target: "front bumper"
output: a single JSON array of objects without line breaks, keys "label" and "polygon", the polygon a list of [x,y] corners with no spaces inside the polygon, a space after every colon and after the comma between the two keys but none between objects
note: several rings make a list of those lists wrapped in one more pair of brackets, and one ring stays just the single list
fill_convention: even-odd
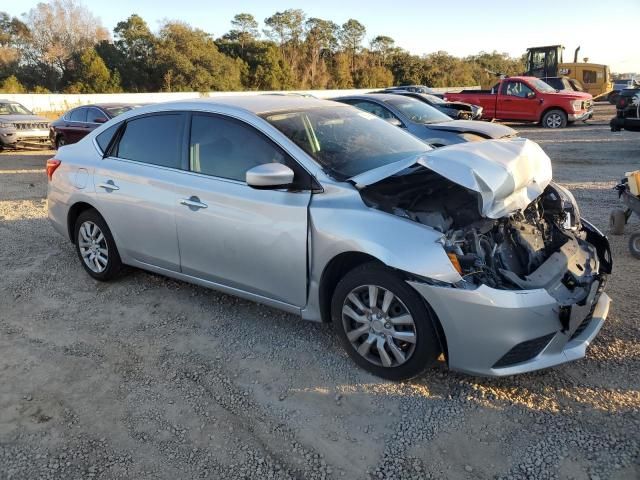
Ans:
[{"label": "front bumper", "polygon": [[588,346],[601,328],[608,314],[610,299],[603,291],[599,281],[594,282],[584,305],[573,305],[568,324],[564,326],[560,318],[561,306],[544,289],[508,291],[494,289],[483,285],[474,290],[461,289],[410,281],[410,285],[422,295],[438,316],[446,338],[448,363],[451,369],[473,374],[498,377],[528,372],[557,365],[584,357]]},{"label": "front bumper", "polygon": [[47,146],[50,144],[49,134],[49,130],[37,129],[39,130],[24,130],[4,129],[0,131],[0,143],[6,147],[16,147],[34,145],[32,144]]},{"label": "front bumper", "polygon": [[588,109],[590,110],[585,110],[585,111],[572,114],[568,114],[568,121],[572,122],[577,121],[585,121],[592,118],[593,114],[593,109]]}]

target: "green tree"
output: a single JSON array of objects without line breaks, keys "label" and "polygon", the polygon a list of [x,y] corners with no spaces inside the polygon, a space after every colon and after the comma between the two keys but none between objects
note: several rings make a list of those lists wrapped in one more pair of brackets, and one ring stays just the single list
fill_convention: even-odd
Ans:
[{"label": "green tree", "polygon": [[277,12],[264,20],[266,27],[264,31],[265,35],[279,45],[283,57],[285,61],[290,63],[292,69],[295,71],[298,67],[301,54],[301,44],[304,32],[305,13],[299,9],[288,9],[283,12]]},{"label": "green tree", "polygon": [[253,15],[246,13],[241,13],[236,15],[235,15],[231,23],[233,27],[224,37],[228,40],[238,42],[240,45],[241,52],[243,52],[245,47],[248,43],[253,42],[258,39],[259,35],[258,28],[258,23]]},{"label": "green tree", "polygon": [[120,80],[118,72],[111,73],[102,59],[93,47],[79,54],[74,57],[74,68],[68,85],[65,90],[70,93],[113,93],[121,91]]},{"label": "green tree", "polygon": [[7,73],[16,71],[20,58],[21,48],[29,37],[30,33],[28,27],[21,21],[15,17],[11,17],[5,12],[0,12],[0,71]]},{"label": "green tree", "polygon": [[350,19],[345,23],[343,24],[340,33],[340,39],[344,50],[350,53],[351,59],[351,71],[354,72],[356,67],[356,56],[361,47],[362,42],[366,33],[366,29],[365,26],[355,19]]},{"label": "green tree", "polygon": [[305,23],[306,31],[306,37],[304,43],[307,55],[306,62],[305,76],[307,80],[305,83],[312,88],[325,88],[329,79],[329,75],[325,59],[330,57],[338,48],[338,36],[339,26],[334,22],[317,18],[311,18]]},{"label": "green tree", "polygon": [[164,79],[164,89],[171,91],[195,91],[204,92],[216,90],[237,90],[242,88],[241,79],[243,71],[246,67],[243,61],[239,59],[232,59],[220,53],[213,39],[205,32],[180,22],[168,22],[162,27],[155,50],[159,76]]},{"label": "green tree", "polygon": [[395,48],[395,42],[392,37],[380,35],[374,38],[370,43],[371,51],[376,56],[376,65],[385,65],[391,53]]},{"label": "green tree", "polygon": [[0,82],[0,92],[5,93],[15,94],[26,93],[26,89],[19,81],[16,76],[12,75]]}]

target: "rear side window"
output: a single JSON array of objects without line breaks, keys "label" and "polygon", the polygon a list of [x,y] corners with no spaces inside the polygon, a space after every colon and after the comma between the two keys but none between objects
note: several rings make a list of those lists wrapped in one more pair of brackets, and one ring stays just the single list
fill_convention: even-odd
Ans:
[{"label": "rear side window", "polygon": [[179,169],[181,165],[181,144],[184,118],[182,114],[159,114],[134,119],[127,122],[123,133],[114,152],[114,156],[143,163]]},{"label": "rear side window", "polygon": [[123,124],[119,123],[118,124],[111,126],[101,133],[97,135],[96,140],[99,147],[103,154],[107,152],[108,147],[113,137],[119,128]]},{"label": "rear side window", "polygon": [[79,122],[86,122],[87,114],[87,109],[85,108],[77,108],[70,113],[70,118],[69,116],[70,121]]}]

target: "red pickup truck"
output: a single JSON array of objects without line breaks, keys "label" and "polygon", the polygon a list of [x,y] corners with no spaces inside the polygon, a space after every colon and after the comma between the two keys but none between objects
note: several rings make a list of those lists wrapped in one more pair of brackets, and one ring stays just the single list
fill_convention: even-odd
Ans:
[{"label": "red pickup truck", "polygon": [[592,95],[584,92],[572,91],[558,91],[536,77],[524,76],[504,78],[490,90],[464,90],[459,93],[446,93],[444,96],[446,101],[460,101],[482,106],[483,110],[482,118],[539,122],[544,128],[562,128],[575,121],[585,121],[593,116],[593,102]]}]

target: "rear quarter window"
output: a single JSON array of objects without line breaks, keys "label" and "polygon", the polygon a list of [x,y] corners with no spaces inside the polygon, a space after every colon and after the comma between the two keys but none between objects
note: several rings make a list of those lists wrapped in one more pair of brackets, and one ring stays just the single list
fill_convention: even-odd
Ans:
[{"label": "rear quarter window", "polygon": [[99,148],[104,155],[107,151],[110,143],[117,131],[121,127],[122,123],[118,123],[108,128],[96,136],[96,142]]}]

